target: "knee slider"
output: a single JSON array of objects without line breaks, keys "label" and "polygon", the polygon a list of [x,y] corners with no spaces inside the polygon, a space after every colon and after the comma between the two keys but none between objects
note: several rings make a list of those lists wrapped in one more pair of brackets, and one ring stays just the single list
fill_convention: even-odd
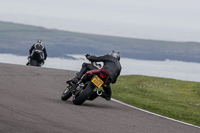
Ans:
[{"label": "knee slider", "polygon": [[84,67],[88,64],[86,63],[84,63],[83,62],[82,67]]}]

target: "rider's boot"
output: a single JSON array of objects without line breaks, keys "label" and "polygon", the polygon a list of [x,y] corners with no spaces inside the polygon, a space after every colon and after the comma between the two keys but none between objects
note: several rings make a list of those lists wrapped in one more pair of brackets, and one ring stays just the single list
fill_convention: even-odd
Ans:
[{"label": "rider's boot", "polygon": [[28,58],[28,63],[27,61],[26,65],[30,65],[30,60],[31,56],[28,56],[27,60]]},{"label": "rider's boot", "polygon": [[27,62],[26,65],[29,65],[30,63],[31,62]]},{"label": "rider's boot", "polygon": [[97,95],[100,96],[108,101],[112,100],[111,99],[111,97],[110,97],[104,92],[100,90],[97,90]]},{"label": "rider's boot", "polygon": [[80,72],[76,73],[76,76],[73,78],[65,82],[69,84],[71,82],[76,84],[79,80],[80,80],[81,76]]}]

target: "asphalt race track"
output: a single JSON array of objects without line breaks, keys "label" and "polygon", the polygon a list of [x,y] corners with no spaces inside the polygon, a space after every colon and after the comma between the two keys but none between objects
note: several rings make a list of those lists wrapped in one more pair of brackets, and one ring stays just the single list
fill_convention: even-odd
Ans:
[{"label": "asphalt race track", "polygon": [[26,66],[0,63],[0,133],[200,133],[200,128],[186,125],[140,111],[126,106],[113,101],[107,101],[101,98],[100,97],[93,101],[87,101],[81,106],[74,105],[70,99],[66,102],[61,100],[60,97],[66,85],[65,81],[68,79],[73,77],[76,72],[72,71]]}]

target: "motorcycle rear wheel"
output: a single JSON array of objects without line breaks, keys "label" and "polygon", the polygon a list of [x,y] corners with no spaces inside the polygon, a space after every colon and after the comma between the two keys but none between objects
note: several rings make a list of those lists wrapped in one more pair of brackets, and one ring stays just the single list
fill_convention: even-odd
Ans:
[{"label": "motorcycle rear wheel", "polygon": [[81,92],[80,92],[78,96],[73,99],[73,103],[76,105],[80,105],[84,103],[90,95],[92,95],[94,87],[92,83],[90,82],[85,89]]}]

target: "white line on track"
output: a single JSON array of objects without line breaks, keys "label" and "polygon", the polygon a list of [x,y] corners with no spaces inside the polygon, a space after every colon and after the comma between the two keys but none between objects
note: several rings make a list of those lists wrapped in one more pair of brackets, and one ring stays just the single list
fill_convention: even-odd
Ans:
[{"label": "white line on track", "polygon": [[160,117],[173,121],[184,124],[190,126],[198,128],[200,128],[199,126],[194,125],[184,122],[180,121],[167,117],[161,115],[148,111],[138,108],[134,106],[132,106],[128,104],[122,102],[115,99],[111,98],[111,100],[124,105],[135,109],[138,110],[145,112],[149,114],[150,114]]}]

